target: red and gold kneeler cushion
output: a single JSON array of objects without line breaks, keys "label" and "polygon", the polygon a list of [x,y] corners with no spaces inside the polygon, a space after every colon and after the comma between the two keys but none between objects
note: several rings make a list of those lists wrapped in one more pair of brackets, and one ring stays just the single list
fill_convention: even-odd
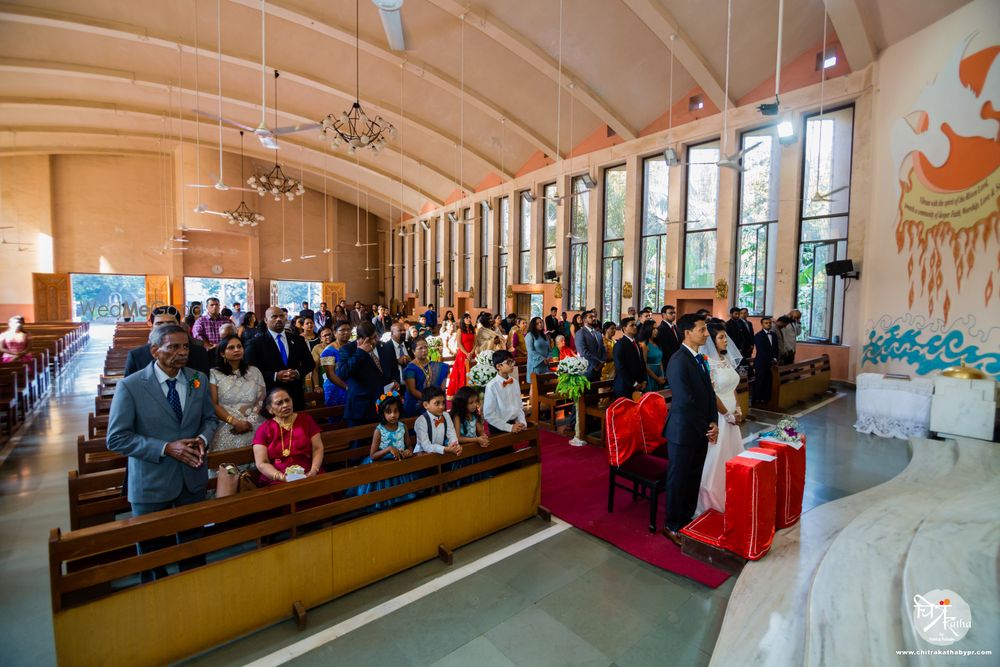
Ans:
[{"label": "red and gold kneeler cushion", "polygon": [[641,450],[641,430],[638,404],[629,398],[622,397],[614,401],[606,410],[606,422],[607,444],[606,448],[609,464],[616,467],[621,465],[629,459],[632,455]]},{"label": "red and gold kneeler cushion", "polygon": [[802,442],[795,444],[771,440],[759,440],[758,447],[771,452],[777,457],[776,464],[777,481],[776,494],[776,530],[793,526],[799,519],[801,514],[805,480],[806,456],[804,437]]},{"label": "red and gold kneeler cushion", "polygon": [[749,560],[759,559],[769,550],[775,533],[776,484],[777,471],[776,457],[771,451],[754,447],[726,461],[726,483],[725,524],[721,546]]},{"label": "red and gold kneeler cushion", "polygon": [[686,526],[682,528],[680,532],[701,542],[716,547],[721,547],[725,524],[725,519],[723,514],[713,509],[708,509]]}]

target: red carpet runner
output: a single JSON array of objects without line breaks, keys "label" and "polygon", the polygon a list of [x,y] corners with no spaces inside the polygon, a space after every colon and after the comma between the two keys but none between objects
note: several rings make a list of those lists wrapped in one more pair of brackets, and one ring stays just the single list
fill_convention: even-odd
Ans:
[{"label": "red carpet runner", "polygon": [[[607,513],[608,465],[604,452],[593,446],[571,447],[567,438],[542,430],[540,439],[542,451],[542,504],[556,516],[572,525],[605,541],[648,563],[691,579],[712,588],[719,587],[730,575],[683,555],[680,549],[661,534],[648,532],[648,500],[642,499],[633,504],[630,493],[619,489],[615,501],[615,512]],[[665,515],[665,498],[661,493],[658,520],[662,526]]]}]

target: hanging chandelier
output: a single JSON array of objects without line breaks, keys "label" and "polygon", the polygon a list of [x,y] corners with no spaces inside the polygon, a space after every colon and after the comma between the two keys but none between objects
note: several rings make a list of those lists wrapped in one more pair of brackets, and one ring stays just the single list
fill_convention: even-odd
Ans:
[{"label": "hanging chandelier", "polygon": [[[294,200],[295,196],[304,195],[305,189],[302,183],[284,174],[277,159],[277,144],[275,143],[275,164],[266,174],[254,174],[246,181],[249,186],[257,191],[258,196],[272,195],[276,201],[280,201],[283,196],[289,201]],[[275,125],[277,125],[278,104],[277,99],[277,82],[280,75],[278,70],[274,70],[274,89],[275,87],[274,101]],[[278,137],[274,137],[276,143]]]},{"label": "hanging chandelier", "polygon": [[[222,212],[230,224],[234,225],[255,227],[264,220],[264,216],[256,212],[249,208],[241,195],[241,202],[234,210]],[[240,130],[241,144],[241,181],[243,177],[243,165],[244,161],[243,144],[244,131]]]},{"label": "hanging chandelier", "polygon": [[356,0],[356,98],[350,110],[342,112],[339,116],[329,113],[321,122],[321,138],[327,140],[335,150],[342,145],[347,147],[348,154],[354,154],[358,149],[367,148],[377,155],[384,147],[388,140],[395,138],[396,130],[394,126],[379,115],[372,119],[368,117],[360,103],[359,74],[359,41],[358,0]]}]

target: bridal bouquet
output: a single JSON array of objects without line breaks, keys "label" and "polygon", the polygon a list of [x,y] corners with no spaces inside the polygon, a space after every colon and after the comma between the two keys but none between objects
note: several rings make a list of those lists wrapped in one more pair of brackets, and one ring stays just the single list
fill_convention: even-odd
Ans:
[{"label": "bridal bouquet", "polygon": [[569,399],[575,401],[592,385],[586,376],[588,364],[584,358],[576,356],[563,358],[557,366],[558,380],[557,378],[556,392]]},{"label": "bridal bouquet", "polygon": [[805,434],[799,430],[799,425],[796,419],[792,417],[785,417],[779,421],[777,425],[773,430],[760,434],[760,439],[768,439],[775,440],[780,442],[793,443],[797,444],[805,441]]},{"label": "bridal bouquet", "polygon": [[430,361],[441,361],[442,355],[442,338],[439,336],[429,336],[425,338],[428,345],[429,351],[429,357]]}]

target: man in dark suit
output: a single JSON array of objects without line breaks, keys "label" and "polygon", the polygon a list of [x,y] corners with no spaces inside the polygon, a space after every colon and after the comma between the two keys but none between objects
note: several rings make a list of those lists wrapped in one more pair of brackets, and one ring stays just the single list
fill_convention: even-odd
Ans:
[{"label": "man in dark suit", "polygon": [[332,314],[328,309],[326,302],[321,302],[320,307],[314,312],[314,321],[316,325],[316,330],[329,326],[331,328],[333,328],[333,321]]},{"label": "man in dark suit", "polygon": [[[156,360],[117,384],[110,411],[107,435],[107,448],[128,457],[127,472],[127,495],[135,517],[204,500],[208,475],[205,460],[205,453],[219,424],[211,398],[207,376],[187,368],[191,340],[186,330],[175,323],[162,325],[150,333],[151,351]],[[142,554],[195,538],[201,534],[201,527],[173,536],[152,538],[138,542],[138,552]],[[166,567],[161,566],[140,575],[143,582],[167,576]],[[186,570],[206,563],[203,554],[180,562],[180,570]]]},{"label": "man in dark suit", "polygon": [[[153,356],[149,344],[129,350],[124,373],[126,377],[150,365],[153,361]],[[190,345],[187,357],[187,367],[199,371],[207,376],[211,366],[209,354],[202,346]],[[161,306],[154,309],[152,315],[152,325],[154,329],[167,325],[180,325],[180,317],[177,309],[172,306]]]},{"label": "man in dark suit", "polygon": [[559,325],[559,321],[557,316],[558,310],[556,307],[551,307],[549,316],[546,316],[544,322],[546,335],[551,339],[558,333]]},{"label": "man in dark suit", "polygon": [[603,367],[606,361],[607,353],[602,334],[596,329],[597,319],[596,312],[592,310],[586,310],[583,315],[584,326],[576,332],[574,341],[577,354],[588,362],[587,378],[592,382],[600,380]]},{"label": "man in dark suit", "polygon": [[670,357],[676,352],[681,343],[681,338],[677,330],[676,323],[676,308],[672,305],[666,305],[661,308],[662,319],[658,326],[654,340],[662,351],[663,358],[669,361]]},{"label": "man in dark suit", "polygon": [[387,381],[385,367],[377,350],[378,341],[373,325],[369,322],[363,322],[356,327],[357,339],[340,349],[340,360],[337,366],[337,374],[347,385],[347,393],[343,416],[349,427],[377,422],[376,401],[382,394]]},{"label": "man in dark suit", "polygon": [[749,358],[743,354],[747,347],[747,342],[748,338],[752,346],[752,337],[748,337],[746,323],[740,318],[741,309],[737,307],[730,308],[730,319],[725,322],[725,330],[730,340],[730,344],[734,344],[748,363]]},{"label": "man in dark suit", "polygon": [[363,322],[369,321],[371,319],[365,317],[362,305],[360,301],[356,301],[354,304],[354,308],[349,312],[349,319],[352,327],[356,327]]},{"label": "man in dark suit", "polygon": [[667,440],[669,460],[666,483],[666,496],[667,517],[664,535],[680,547],[681,541],[679,531],[694,518],[703,468],[709,442],[715,442],[718,436],[716,396],[711,381],[708,363],[698,350],[707,340],[709,334],[704,316],[689,314],[681,317],[677,326],[684,340],[681,346],[671,357],[667,366],[667,376],[672,395],[672,399],[663,435]]},{"label": "man in dark suit", "polygon": [[740,313],[740,318],[746,330],[745,343],[745,348],[741,348],[741,353],[744,359],[748,360],[752,357],[754,345],[755,331],[752,323],[749,319],[749,312],[747,308],[741,308]]},{"label": "man in dark suit", "polygon": [[779,363],[779,348],[776,334],[772,329],[772,320],[770,316],[765,316],[761,318],[761,330],[754,337],[755,358],[754,363],[753,402],[757,404],[766,403],[770,400],[772,385],[771,368]]},{"label": "man in dark suit", "polygon": [[405,340],[405,333],[403,323],[393,323],[390,327],[390,340],[379,343],[377,347],[380,360],[386,380],[384,385],[393,380],[403,386],[402,370],[413,358],[412,345]]},{"label": "man in dark suit", "polygon": [[302,304],[302,308],[299,313],[299,317],[304,318],[313,319],[315,323],[315,314],[313,310],[309,308],[309,304],[306,300]]},{"label": "man in dark suit", "polygon": [[647,374],[645,365],[638,344],[635,339],[637,328],[634,318],[626,318],[621,321],[622,338],[616,343],[612,354],[615,367],[615,377],[613,383],[613,394],[615,398],[622,397],[631,398],[633,391],[641,391],[645,386]]},{"label": "man in dark suit", "polygon": [[377,314],[375,318],[373,318],[372,323],[375,329],[376,333],[379,337],[390,331],[391,319],[388,315],[387,309],[380,304],[377,308]]},{"label": "man in dark suit", "polygon": [[305,341],[296,334],[285,331],[285,316],[282,310],[272,306],[265,311],[266,334],[255,337],[246,345],[245,356],[248,365],[256,366],[263,376],[267,391],[280,387],[288,391],[296,410],[305,409],[305,402],[302,381],[315,367],[315,363]]}]

